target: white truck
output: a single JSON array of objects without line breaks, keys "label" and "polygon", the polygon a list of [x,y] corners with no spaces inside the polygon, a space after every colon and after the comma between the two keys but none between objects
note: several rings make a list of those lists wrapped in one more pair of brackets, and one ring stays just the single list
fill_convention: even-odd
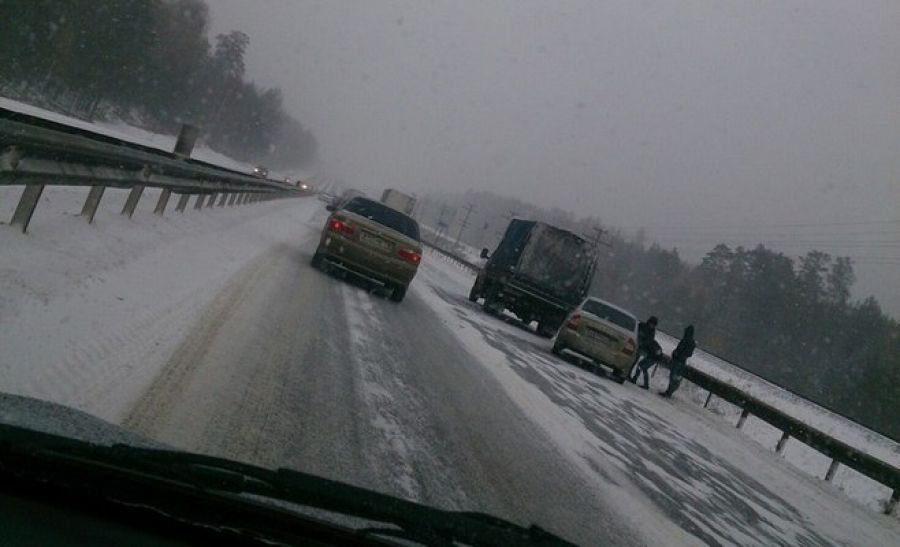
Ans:
[{"label": "white truck", "polygon": [[380,201],[387,206],[399,211],[407,215],[412,215],[412,213],[416,203],[416,197],[408,195],[395,189],[388,188],[384,190]]}]

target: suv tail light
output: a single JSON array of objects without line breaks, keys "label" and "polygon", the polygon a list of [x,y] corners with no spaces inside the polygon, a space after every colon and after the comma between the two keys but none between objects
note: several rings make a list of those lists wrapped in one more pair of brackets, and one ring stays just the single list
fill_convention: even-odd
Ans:
[{"label": "suv tail light", "polygon": [[406,260],[415,264],[419,264],[421,260],[421,254],[414,250],[408,248],[400,247],[398,251],[398,255],[402,258]]},{"label": "suv tail light", "polygon": [[626,342],[624,347],[621,352],[627,355],[632,355],[635,353],[636,345],[634,339],[630,338]]},{"label": "suv tail light", "polygon": [[345,235],[352,235],[355,230],[353,226],[346,222],[340,219],[332,218],[329,222],[329,226],[330,230],[341,233]]},{"label": "suv tail light", "polygon": [[565,327],[572,330],[576,330],[578,327],[581,318],[580,314],[573,314],[565,323]]}]

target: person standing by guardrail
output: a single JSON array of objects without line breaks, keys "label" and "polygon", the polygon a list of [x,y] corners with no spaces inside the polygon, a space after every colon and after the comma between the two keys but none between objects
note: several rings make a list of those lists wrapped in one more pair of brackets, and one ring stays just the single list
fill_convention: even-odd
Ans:
[{"label": "person standing by guardrail", "polygon": [[659,344],[655,342],[655,337],[658,320],[657,316],[650,316],[646,322],[640,322],[638,326],[638,353],[639,359],[634,360],[637,366],[633,367],[633,371],[629,376],[629,380],[635,384],[639,373],[643,372],[644,378],[644,389],[648,389],[649,381],[647,371],[655,362],[657,357],[661,351]]},{"label": "person standing by guardrail", "polygon": [[694,328],[692,324],[685,328],[682,338],[672,354],[672,361],[670,369],[669,385],[665,391],[659,393],[661,396],[670,397],[678,388],[681,382],[684,367],[686,366],[686,360],[692,355],[696,345],[694,338]]},{"label": "person standing by guardrail", "polygon": [[631,382],[636,384],[639,374],[643,375],[643,389],[649,389],[649,379],[648,370],[657,362],[662,352],[660,345],[654,340],[650,340],[644,356],[638,363],[629,379]]}]

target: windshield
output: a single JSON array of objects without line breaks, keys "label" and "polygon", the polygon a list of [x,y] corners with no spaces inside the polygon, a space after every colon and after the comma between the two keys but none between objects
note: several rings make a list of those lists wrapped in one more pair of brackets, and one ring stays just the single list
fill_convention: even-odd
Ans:
[{"label": "windshield", "polygon": [[[284,469],[487,522],[494,518],[586,545],[896,545],[900,532],[900,83],[900,11],[896,1],[686,2],[615,0],[364,0],[0,0],[0,423],[51,433],[107,445],[152,446],[273,470]],[[158,473],[128,496],[156,492],[151,483],[181,477],[182,497],[212,485],[254,482],[199,467]],[[0,426],[0,498],[14,469],[73,448],[64,444],[33,454],[6,443]],[[304,499],[288,479],[258,497]],[[464,520],[440,521],[431,543],[461,541],[446,536]],[[589,328],[590,312],[635,335]],[[162,497],[128,500],[171,516]],[[134,452],[110,450],[115,466],[126,465]],[[227,492],[245,503],[245,490]]]},{"label": "windshield", "polygon": [[345,211],[360,215],[392,229],[417,241],[419,240],[419,227],[415,220],[389,207],[368,199],[362,198],[352,198],[343,208]]},{"label": "windshield", "polygon": [[636,328],[637,323],[635,318],[621,311],[607,305],[599,301],[588,299],[582,306],[582,310],[605,320],[632,333]]}]

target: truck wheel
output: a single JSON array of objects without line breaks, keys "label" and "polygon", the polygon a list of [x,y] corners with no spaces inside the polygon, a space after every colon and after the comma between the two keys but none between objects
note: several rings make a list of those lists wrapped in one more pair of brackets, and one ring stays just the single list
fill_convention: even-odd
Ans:
[{"label": "truck wheel", "polygon": [[503,309],[501,304],[496,297],[493,291],[488,291],[488,293],[484,295],[483,307],[484,311],[488,313],[493,315],[497,315],[501,313]]},{"label": "truck wheel", "polygon": [[555,323],[551,323],[545,320],[541,320],[538,324],[537,332],[539,336],[550,338],[556,333],[556,327]]},{"label": "truck wheel", "polygon": [[322,269],[323,262],[323,258],[321,254],[317,251],[313,256],[311,260],[311,266],[317,269]]},{"label": "truck wheel", "polygon": [[624,384],[624,383],[627,378],[626,373],[623,372],[618,370],[614,370],[612,376],[613,381],[614,381],[619,384]]},{"label": "truck wheel", "polygon": [[395,285],[392,291],[390,296],[390,300],[396,302],[400,302],[404,299],[407,289],[408,285]]}]

